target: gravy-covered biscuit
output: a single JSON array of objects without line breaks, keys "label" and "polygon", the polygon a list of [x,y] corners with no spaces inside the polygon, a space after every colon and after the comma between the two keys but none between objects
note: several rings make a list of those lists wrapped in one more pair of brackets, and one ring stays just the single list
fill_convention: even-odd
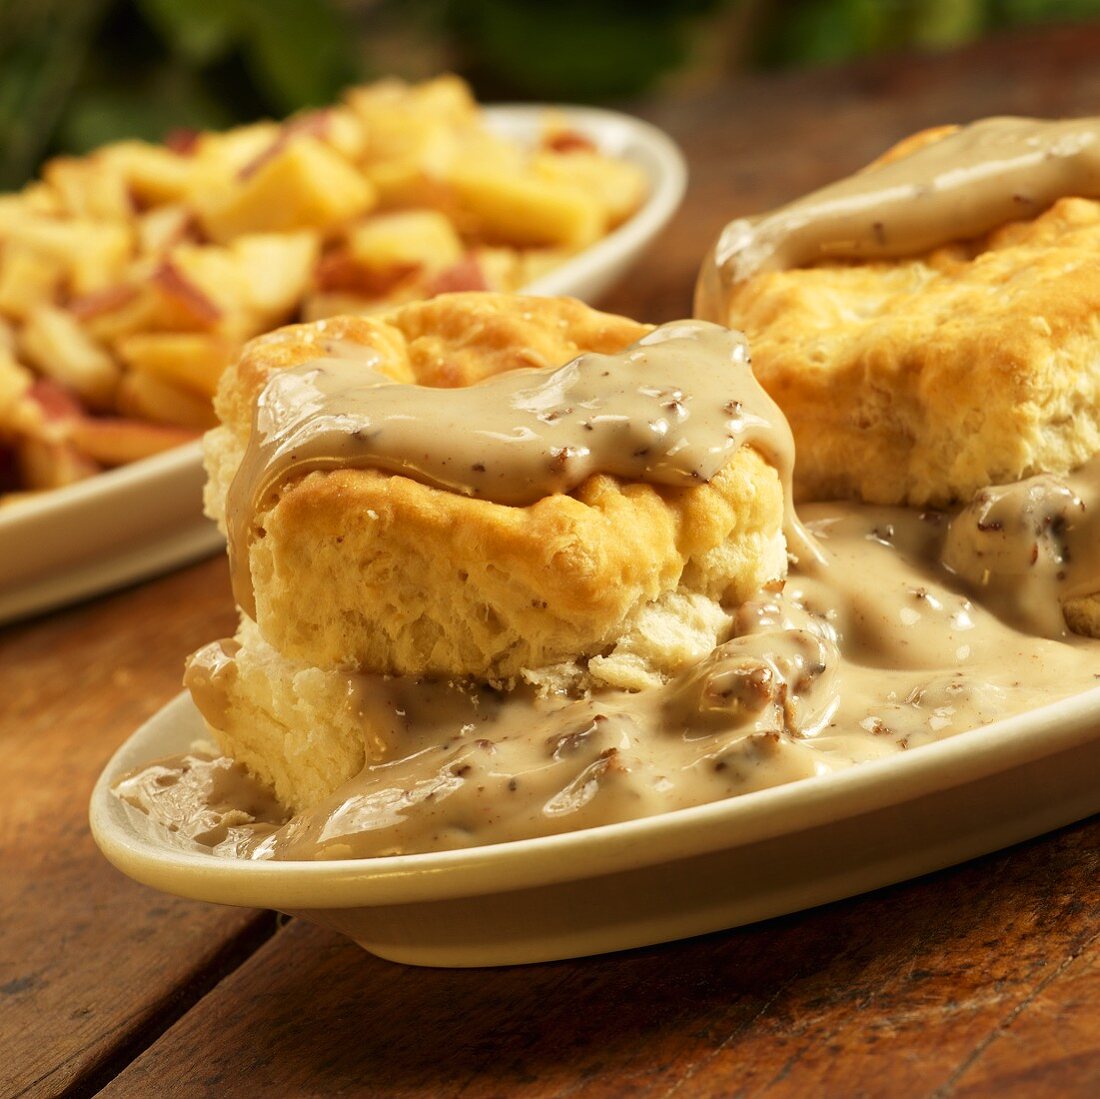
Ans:
[{"label": "gravy-covered biscuit", "polygon": [[[784,574],[783,497],[777,452],[786,448],[783,418],[751,378],[741,337],[697,322],[655,330],[566,301],[473,295],[437,299],[376,320],[294,328],[253,343],[223,385],[218,402],[228,424],[210,440],[211,511],[227,518],[238,600],[276,650],[293,661],[385,674],[464,677],[501,682],[524,676],[554,687],[583,676],[629,688],[643,686],[711,649],[731,621],[723,608]],[[437,395],[428,412],[418,412],[431,392],[386,377],[490,383]],[[708,425],[700,460],[713,469],[673,468],[695,452],[678,425],[688,421]],[[409,427],[423,429],[396,467],[377,442]],[[253,437],[245,451],[244,410],[249,400],[259,405]],[[496,377],[498,371],[538,363],[561,368]],[[324,381],[344,387],[327,416]],[[284,421],[267,439],[262,426],[282,413]],[[689,389],[691,372],[706,381],[707,393]],[[490,415],[494,401],[503,410],[499,431]]]},{"label": "gravy-covered biscuit", "polygon": [[854,496],[870,502],[941,506],[966,501],[983,486],[1074,468],[1100,449],[1100,275],[1094,262],[1100,242],[1100,203],[1076,196],[1096,178],[1098,120],[1049,123],[1018,119],[992,119],[960,129],[946,127],[908,139],[862,173],[763,217],[732,223],[699,281],[698,311],[745,330],[753,350],[754,371],[790,419],[797,446],[796,495],[804,500]]}]

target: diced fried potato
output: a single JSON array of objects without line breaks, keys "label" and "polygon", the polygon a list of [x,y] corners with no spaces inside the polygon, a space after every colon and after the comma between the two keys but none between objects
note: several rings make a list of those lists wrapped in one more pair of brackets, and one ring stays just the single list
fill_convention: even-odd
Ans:
[{"label": "diced fried potato", "polygon": [[194,160],[164,147],[136,140],[115,143],[102,149],[100,155],[118,171],[135,199],[143,206],[157,206],[167,203],[180,203],[189,192],[194,172]]},{"label": "diced fried potato", "polygon": [[582,190],[596,198],[604,207],[606,221],[610,225],[617,225],[633,214],[643,202],[646,188],[646,179],[640,168],[631,162],[613,160],[596,152],[580,149],[564,152],[548,150],[537,153],[532,161],[532,171],[540,178],[551,182],[568,184]]},{"label": "diced fried potato", "polygon": [[133,233],[129,226],[120,222],[96,221],[89,218],[53,218],[29,214],[8,229],[8,241],[37,251],[60,264],[66,273],[70,291],[78,295],[91,293],[118,281],[132,253]]},{"label": "diced fried potato", "polygon": [[168,258],[155,269],[150,282],[159,302],[154,327],[166,330],[187,331],[212,329],[221,321],[227,311],[241,308],[247,291],[238,265],[226,249],[212,246],[184,245],[173,250]]},{"label": "diced fried potato", "polygon": [[28,489],[39,490],[59,488],[77,482],[100,472],[101,467],[66,440],[23,436],[16,441],[17,460],[22,482]]},{"label": "diced fried potato", "polygon": [[114,467],[145,458],[199,438],[200,431],[166,424],[155,424],[140,420],[116,417],[86,418],[73,423],[69,433],[70,443],[82,454],[105,467]]},{"label": "diced fried potato", "polygon": [[63,214],[64,210],[60,198],[55,190],[42,181],[29,183],[20,193],[20,197],[28,213],[55,216]]},{"label": "diced fried potato", "polygon": [[[234,177],[272,145],[280,135],[281,125],[268,119],[220,133],[203,133],[198,135],[192,153],[196,164],[209,168],[214,167],[227,178]],[[192,180],[192,195],[195,188],[195,180]]]},{"label": "diced fried potato", "polygon": [[[166,331],[214,331],[232,340],[243,340],[270,328],[269,319],[253,307],[254,288],[248,282],[248,271],[240,256],[234,250],[220,246],[187,244],[176,247],[152,274],[150,284],[158,302],[151,328]],[[286,276],[285,272],[269,272],[270,284],[259,290],[273,299],[280,292],[277,283]],[[288,248],[288,254],[297,251],[298,246]]]},{"label": "diced fried potato", "polygon": [[313,136],[303,135],[295,138],[259,165],[245,178],[236,180],[222,194],[204,197],[199,204],[200,222],[213,240],[223,243],[245,233],[282,232],[312,228],[328,230],[362,214],[375,203],[375,194],[369,182],[337,153]]},{"label": "diced fried potato", "polygon": [[450,221],[438,211],[416,210],[377,215],[351,228],[346,235],[347,250],[352,259],[364,268],[375,271],[384,271],[397,267],[418,266],[429,272],[437,271],[457,263],[465,252],[462,242]]},{"label": "diced fried potato", "polygon": [[157,330],[180,331],[212,331],[221,320],[223,315],[221,308],[192,280],[186,276],[176,264],[167,262],[158,269],[150,283],[151,295],[156,304],[148,326]]},{"label": "diced fried potato", "polygon": [[605,218],[602,206],[583,191],[571,186],[519,175],[509,177],[468,165],[453,170],[448,178],[463,211],[476,224],[476,232],[487,240],[522,245],[558,245],[581,247],[593,241],[605,230]]},{"label": "diced fried potato", "polygon": [[65,274],[65,268],[59,261],[37,249],[9,240],[0,251],[0,313],[20,320],[34,309],[55,300]]},{"label": "diced fried potato", "polygon": [[77,217],[100,219],[108,221],[127,221],[134,215],[133,204],[127,182],[117,165],[97,154],[82,158],[61,157],[48,161],[43,170],[44,181],[58,194],[63,210]]},{"label": "diced fried potato", "polygon": [[443,284],[432,287],[436,293],[464,289],[487,289],[497,291],[512,291],[519,287],[520,254],[517,250],[506,247],[496,247],[480,246],[472,250],[469,259],[475,264],[482,283],[476,286],[467,286]]},{"label": "diced fried potato", "polygon": [[143,332],[130,334],[117,342],[116,351],[124,363],[133,370],[146,373],[160,380],[209,398],[213,397],[222,372],[239,349],[239,344],[219,336],[204,333]]},{"label": "diced fried potato", "polygon": [[513,273],[514,281],[513,289],[518,289],[527,285],[560,266],[568,259],[571,253],[569,249],[553,248],[525,249],[516,253],[516,266]]},{"label": "diced fried potato", "polygon": [[154,208],[139,216],[137,220],[137,238],[139,251],[145,255],[161,255],[186,239],[193,220],[193,215],[187,207],[178,203],[170,203]]},{"label": "diced fried potato", "polygon": [[126,374],[120,383],[117,396],[117,407],[124,415],[202,431],[214,426],[217,420],[209,400],[185,388],[171,384],[149,373],[134,371]]},{"label": "diced fried potato", "polygon": [[11,195],[0,195],[0,241],[4,238],[10,227],[29,216],[44,216],[53,218],[64,213],[61,202],[54,191],[43,183],[32,183]]},{"label": "diced fried potato", "polygon": [[320,250],[320,237],[311,231],[287,234],[251,234],[239,237],[232,243],[232,251],[241,265],[246,303],[272,324],[292,313],[309,285]]},{"label": "diced fried potato", "polygon": [[367,134],[366,158],[370,161],[414,158],[421,162],[424,151],[442,135],[471,127],[477,123],[477,106],[466,83],[455,76],[444,76],[416,85],[409,85],[399,80],[385,80],[363,87],[349,89],[345,96],[345,102],[359,118]]},{"label": "diced fried potato", "polygon": [[118,365],[109,353],[93,340],[70,313],[50,306],[40,306],[29,314],[20,334],[20,349],[26,360],[48,377],[56,379],[75,390],[93,409],[110,408],[121,372]]},{"label": "diced fried potato", "polygon": [[353,111],[345,106],[336,106],[325,111],[325,126],[321,135],[322,139],[348,161],[355,162],[359,161],[365,153],[368,139],[362,123]]},{"label": "diced fried potato", "polygon": [[17,411],[19,405],[25,400],[31,384],[31,375],[16,359],[9,348],[0,347],[0,436],[17,429],[22,423],[23,418]]},{"label": "diced fried potato", "polygon": [[87,238],[87,246],[78,248],[71,256],[70,261],[68,286],[71,293],[78,295],[86,295],[116,284],[123,275],[132,250],[131,233],[120,225],[118,234],[98,233]]},{"label": "diced fried potato", "polygon": [[30,205],[22,193],[14,193],[10,194],[0,194],[0,241],[6,238],[7,233],[12,225],[16,224],[30,213]]},{"label": "diced fried potato", "polygon": [[158,308],[158,297],[150,285],[135,285],[124,283],[69,302],[69,311],[73,313],[87,332],[99,342],[109,344],[130,333],[148,330],[154,325]]},{"label": "diced fried potato", "polygon": [[[449,216],[453,214],[456,204],[451,188],[439,178],[439,174],[434,169],[429,171],[416,160],[408,159],[386,161],[368,166],[363,171],[377,193],[377,210],[400,210],[414,208],[427,208],[439,210]],[[446,171],[445,165],[439,171]]]},{"label": "diced fried potato", "polygon": [[115,344],[131,334],[146,332],[214,332],[234,340],[241,340],[264,329],[263,319],[250,310],[245,300],[247,291],[238,259],[226,250],[215,246],[184,245],[172,250],[166,258],[152,265],[134,265],[128,282],[70,302],[70,307],[87,332],[103,343]]}]

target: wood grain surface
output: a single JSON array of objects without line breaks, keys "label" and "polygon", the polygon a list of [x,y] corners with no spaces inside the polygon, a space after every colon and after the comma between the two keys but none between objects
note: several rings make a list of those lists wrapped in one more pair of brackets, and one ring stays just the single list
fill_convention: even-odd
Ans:
[{"label": "wood grain surface", "polygon": [[[1100,862],[1096,825],[1082,827],[858,900],[695,940],[577,962],[485,971],[419,970],[382,961],[327,932],[296,922],[268,943],[111,1084],[107,1096],[143,1097],[157,1081],[172,1080],[179,1094],[233,1097],[269,1092],[303,1097],[363,1091],[388,1096],[640,1096],[953,1095],[995,1090],[1003,1095],[1034,1095],[1035,1076],[1052,1084],[1049,1094],[1096,1095],[1100,1082],[1095,1012],[1100,960]],[[1030,1018],[1047,1034],[1038,1061],[1021,1063],[1014,1052]]]},{"label": "wood grain surface", "polygon": [[226,566],[218,559],[142,587],[0,632],[0,969],[0,1096],[49,1095],[103,1076],[128,1059],[143,1034],[157,1033],[224,971],[246,956],[274,928],[271,915],[182,902],[136,885],[108,866],[92,844],[87,825],[87,800],[98,772],[129,733],[179,690],[183,656],[216,632],[233,629]]},{"label": "wood grain surface", "polygon": [[[604,958],[490,971],[428,971],[385,963],[327,932],[293,921],[277,932],[271,915],[175,901],[126,881],[95,853],[85,826],[86,798],[102,764],[138,724],[177,691],[183,655],[233,627],[225,565],[218,560],[0,633],[0,1095],[176,1095],[689,1096],[1094,1096],[1100,1094],[1100,823],[1095,820],[917,882],[738,931]],[[1021,35],[948,56],[900,59],[831,71],[754,78],[641,110],[681,141],[693,176],[683,211],[606,305],[655,322],[687,313],[696,264],[728,217],[774,204],[848,172],[914,129],[996,113],[1061,114],[1100,112],[1100,25]]]}]

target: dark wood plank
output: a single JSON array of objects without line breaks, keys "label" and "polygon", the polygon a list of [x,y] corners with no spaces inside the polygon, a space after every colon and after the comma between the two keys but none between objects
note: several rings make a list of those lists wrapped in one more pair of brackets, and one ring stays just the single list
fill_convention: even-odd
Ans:
[{"label": "dark wood plank", "polygon": [[111,869],[92,844],[86,822],[89,791],[105,761],[134,728],[179,690],[183,656],[211,636],[233,628],[225,564],[216,559],[150,584],[0,632],[0,848],[0,1078],[0,1095],[55,1094],[67,1086],[94,1080],[154,1036],[224,971],[253,949],[270,931],[271,918],[252,912],[182,902],[136,885]]},{"label": "dark wood plank", "polygon": [[1040,982],[1020,1011],[1005,1021],[959,1070],[947,1093],[971,1097],[995,1094],[1006,1099],[1027,1099],[1038,1094],[1072,1095],[1087,1087],[1100,1094],[1100,1030],[1097,1018],[1100,1011],[1100,930],[1094,921],[1081,937],[1079,953],[1071,953]]},{"label": "dark wood plank", "polygon": [[[362,1091],[377,1096],[713,1096],[890,1096],[1010,1093],[1090,1097],[1100,1090],[1100,1056],[1094,1006],[1100,999],[1100,821],[906,885],[734,932],[581,962],[484,971],[420,971],[377,960],[330,933],[297,922],[278,934],[106,1088],[107,1097],[144,1096],[155,1084],[169,1094],[230,1097],[270,1093],[303,1096]],[[1057,1043],[1048,1042],[1050,1027],[1073,1016],[1080,1026],[1061,1026]]]}]

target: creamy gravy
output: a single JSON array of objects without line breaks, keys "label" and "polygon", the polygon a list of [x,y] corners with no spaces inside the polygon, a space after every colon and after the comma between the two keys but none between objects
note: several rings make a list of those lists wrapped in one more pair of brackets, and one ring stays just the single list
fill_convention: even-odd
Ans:
[{"label": "creamy gravy", "polygon": [[[1100,642],[1067,635],[1057,606],[1070,587],[1097,589],[1095,502],[1100,491],[1100,460],[1067,479],[1041,478],[982,493],[957,515],[847,504],[809,505],[802,515],[821,548],[822,565],[795,567],[782,590],[764,590],[737,610],[733,638],[662,688],[642,693],[604,692],[574,700],[399,678],[349,676],[349,702],[366,715],[375,736],[392,746],[390,760],[369,766],[325,802],[287,821],[240,768],[223,759],[166,760],[120,782],[119,795],[155,817],[165,816],[222,855],[264,859],[314,859],[371,856],[472,846],[566,831],[688,807],[893,755],[1084,690],[1100,682]],[[211,646],[192,665],[204,685],[195,697],[209,721],[218,717],[217,679],[233,652]],[[240,808],[256,805],[252,821],[240,819]],[[211,782],[221,799],[211,807]],[[190,797],[194,812],[180,811]]]},{"label": "creamy gravy", "polygon": [[730,289],[758,273],[804,266],[824,260],[889,258],[917,254],[953,241],[977,237],[1007,222],[1035,216],[1064,196],[1100,197],[1100,118],[1053,121],[998,116],[971,124],[902,158],[864,170],[763,215],[735,220],[727,224],[702,268],[696,291],[695,315],[722,322],[727,320]]},{"label": "creamy gravy", "polygon": [[[249,443],[229,493],[227,512],[234,592],[239,605],[254,618],[255,606],[247,556],[257,518],[288,479],[313,470],[369,467],[408,477],[445,490],[518,507],[574,489],[595,472],[661,485],[686,486],[708,482],[743,444],[752,444],[779,470],[789,500],[794,445],[784,416],[753,377],[743,335],[701,320],[662,325],[617,354],[586,353],[555,370],[513,370],[460,389],[436,389],[395,382],[379,371],[376,353],[346,342],[329,350],[340,353],[274,374],[259,397]],[[800,534],[792,521],[788,537],[797,552]]]}]

